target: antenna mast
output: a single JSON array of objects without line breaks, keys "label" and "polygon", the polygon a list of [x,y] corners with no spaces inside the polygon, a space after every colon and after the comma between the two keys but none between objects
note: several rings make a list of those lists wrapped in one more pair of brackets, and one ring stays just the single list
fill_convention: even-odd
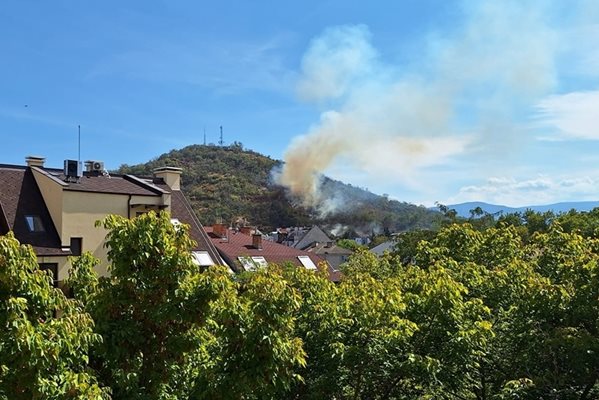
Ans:
[{"label": "antenna mast", "polygon": [[221,124],[220,129],[220,136],[219,145],[222,147],[224,143],[223,138],[223,128]]},{"label": "antenna mast", "polygon": [[82,161],[81,160],[81,134],[80,125],[78,125],[78,162]]},{"label": "antenna mast", "polygon": [[203,139],[204,137],[203,145],[206,146],[206,129],[204,125]]}]

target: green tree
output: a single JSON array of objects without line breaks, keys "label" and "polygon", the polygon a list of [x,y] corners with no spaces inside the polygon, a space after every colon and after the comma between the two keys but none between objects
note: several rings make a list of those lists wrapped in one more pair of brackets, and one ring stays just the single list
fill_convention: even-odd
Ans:
[{"label": "green tree", "polygon": [[46,271],[40,270],[34,252],[30,246],[21,246],[12,233],[0,237],[0,399],[109,399],[108,390],[100,386],[93,371],[88,367],[88,354],[90,347],[99,343],[101,338],[93,332],[93,322],[89,314],[84,312],[79,302],[66,298],[60,290],[52,287],[52,276]]},{"label": "green tree", "polygon": [[173,226],[167,213],[148,213],[131,220],[116,216],[108,217],[99,223],[108,230],[107,240],[111,277],[98,279],[92,268],[96,262],[90,255],[83,255],[74,266],[68,283],[76,297],[85,303],[96,322],[96,330],[104,340],[93,348],[92,363],[104,383],[112,388],[115,399],[255,399],[282,398],[296,380],[301,379],[296,370],[306,364],[301,340],[294,335],[295,314],[300,304],[299,294],[283,279],[281,270],[273,267],[233,280],[224,267],[213,267],[202,273],[193,263],[190,252],[192,245],[185,225]]},{"label": "green tree", "polygon": [[272,264],[267,268],[243,276],[241,280],[228,287],[230,294],[214,305],[213,320],[210,331],[213,339],[207,349],[210,361],[198,377],[192,398],[203,399],[276,399],[285,398],[292,385],[302,380],[300,375],[306,363],[302,340],[295,335],[296,319],[301,302],[299,292],[284,278],[282,269]]},{"label": "green tree", "polygon": [[75,296],[83,301],[96,322],[96,331],[104,339],[94,347],[92,364],[98,371],[103,382],[112,388],[114,399],[183,398],[189,395],[193,381],[200,370],[198,366],[207,361],[205,346],[211,337],[205,328],[212,302],[217,300],[231,283],[224,269],[216,269],[204,274],[200,273],[189,254],[192,243],[187,234],[185,226],[173,226],[167,213],[149,213],[131,220],[118,216],[110,216],[98,223],[109,231],[107,238],[110,278],[97,278],[93,271],[94,259],[85,255],[74,267],[68,283],[73,289]]}]

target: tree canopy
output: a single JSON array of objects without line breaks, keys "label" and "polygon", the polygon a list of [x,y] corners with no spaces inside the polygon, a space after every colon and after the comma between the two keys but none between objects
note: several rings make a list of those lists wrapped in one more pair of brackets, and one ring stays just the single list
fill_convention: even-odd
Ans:
[{"label": "tree canopy", "polygon": [[108,230],[111,277],[98,279],[93,269],[95,260],[88,254],[74,260],[69,285],[75,298],[69,299],[51,285],[50,277],[37,267],[31,248],[19,245],[11,234],[0,238],[1,331],[0,336],[0,398],[113,399],[445,399],[457,400],[552,399],[590,399],[599,397],[599,243],[592,215],[572,214],[564,218],[534,219],[535,231],[523,233],[522,224],[499,222],[486,228],[466,223],[448,225],[433,234],[421,234],[419,240],[407,241],[412,253],[379,257],[360,249],[344,266],[342,282],[336,284],[326,279],[326,269],[315,272],[288,265],[272,266],[235,277],[219,266],[200,272],[190,259],[191,244],[184,226],[173,226],[168,215],[150,213],[131,220],[111,216],[99,223]]}]

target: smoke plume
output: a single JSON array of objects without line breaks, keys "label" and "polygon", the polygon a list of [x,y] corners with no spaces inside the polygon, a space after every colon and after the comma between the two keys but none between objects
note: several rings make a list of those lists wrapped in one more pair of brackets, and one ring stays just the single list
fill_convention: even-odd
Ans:
[{"label": "smoke plume", "polygon": [[373,178],[380,177],[406,185],[416,184],[418,171],[446,163],[467,152],[490,152],[501,150],[501,145],[522,132],[514,122],[541,97],[551,92],[556,84],[555,62],[560,48],[557,32],[548,21],[552,10],[540,3],[512,1],[464,2],[461,28],[441,36],[432,32],[414,47],[413,59],[398,64],[388,61],[374,48],[370,31],[365,25],[331,27],[313,40],[303,57],[297,91],[299,97],[322,108],[321,118],[304,135],[294,138],[284,157],[285,164],[274,178],[305,206],[322,209],[327,203],[320,190],[322,174],[334,165],[347,165],[370,174]]}]

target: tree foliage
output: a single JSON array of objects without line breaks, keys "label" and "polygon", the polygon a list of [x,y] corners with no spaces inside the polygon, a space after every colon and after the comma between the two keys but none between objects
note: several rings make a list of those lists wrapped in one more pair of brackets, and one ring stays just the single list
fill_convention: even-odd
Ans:
[{"label": "tree foliage", "polygon": [[[130,220],[111,216],[100,223],[107,228],[112,277],[99,279],[93,270],[94,258],[85,254],[74,263],[69,284],[76,299],[69,300],[50,286],[50,277],[38,269],[31,249],[19,246],[11,235],[0,239],[0,274],[3,330],[0,334],[0,398],[5,398],[222,399],[449,399],[453,400],[556,399],[591,399],[599,397],[599,239],[595,238],[594,216],[569,213],[568,218],[528,216],[511,225],[505,219],[489,227],[466,223],[448,225],[435,234],[423,233],[410,243],[410,257],[387,254],[380,258],[365,250],[358,251],[344,266],[342,282],[335,284],[327,279],[326,270],[315,272],[288,265],[268,267],[247,275],[233,276],[218,266],[201,273],[190,259],[191,244],[184,226],[173,226],[167,214],[149,214]],[[527,221],[534,221],[535,231],[528,232]]]},{"label": "tree foliage", "polygon": [[60,290],[53,288],[51,275],[38,267],[36,257],[30,246],[21,246],[11,233],[0,237],[0,399],[108,399],[108,391],[98,384],[95,373],[88,365],[88,351],[90,347],[99,343],[102,338],[93,331],[94,325],[91,316],[84,311],[79,302],[66,298]]}]

